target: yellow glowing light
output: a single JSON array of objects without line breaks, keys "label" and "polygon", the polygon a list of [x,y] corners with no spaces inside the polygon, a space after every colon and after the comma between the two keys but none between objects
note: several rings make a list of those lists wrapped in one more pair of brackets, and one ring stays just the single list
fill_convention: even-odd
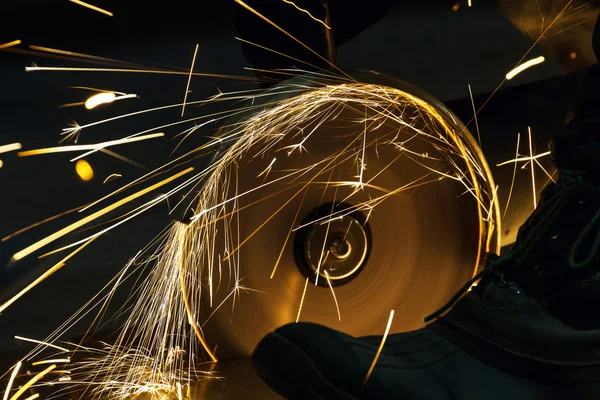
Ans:
[{"label": "yellow glowing light", "polygon": [[3,44],[0,44],[0,49],[3,49],[11,47],[18,45],[22,43],[21,40],[17,40]]},{"label": "yellow glowing light", "polygon": [[37,394],[34,394],[24,399],[25,400],[33,400],[39,398],[39,393],[35,393]]},{"label": "yellow glowing light", "polygon": [[8,400],[8,396],[12,387],[15,378],[23,362],[19,361],[15,366],[11,375],[5,392],[3,398],[3,400]]},{"label": "yellow glowing light", "polygon": [[299,320],[305,296],[308,285],[309,278],[307,276],[305,283],[301,299],[297,315],[296,320],[297,323]]},{"label": "yellow glowing light", "polygon": [[33,366],[45,364],[62,363],[69,363],[71,359],[67,358],[62,358],[60,359],[51,359],[33,362],[31,365]]},{"label": "yellow glowing light", "polygon": [[184,97],[181,116],[183,117],[184,115],[185,107],[186,103],[192,76],[195,62],[199,45],[197,43],[196,45],[191,65],[187,83],[185,92]]},{"label": "yellow glowing light", "polygon": [[328,29],[331,29],[325,22],[313,16],[308,10],[298,7],[294,2],[287,0],[283,0],[283,2],[289,4],[293,6],[298,10],[305,13],[312,19],[320,23]]},{"label": "yellow glowing light", "polygon": [[512,70],[507,73],[506,75],[506,79],[509,80],[513,79],[514,77],[523,71],[531,67],[542,63],[546,60],[544,56],[539,56],[539,57],[529,60],[519,65]]},{"label": "yellow glowing light", "polygon": [[576,59],[577,55],[577,53],[575,52],[571,52],[569,56],[572,60]]},{"label": "yellow glowing light", "polygon": [[103,92],[94,95],[88,98],[85,103],[85,108],[89,110],[94,108],[101,104],[105,104],[112,103],[116,98],[116,94],[113,92]]},{"label": "yellow glowing light", "polygon": [[0,160],[0,167],[1,169],[3,165],[3,161],[1,160]]},{"label": "yellow glowing light", "polygon": [[44,375],[56,368],[56,365],[51,365],[51,366],[42,371],[37,374],[29,381],[18,390],[10,399],[11,400],[16,400],[24,393],[33,385],[41,379],[42,379]]},{"label": "yellow glowing light", "polygon": [[13,259],[15,260],[19,260],[46,245],[71,232],[86,224],[119,207],[162,186],[194,170],[195,168],[191,167],[155,184],[114,203],[68,226],[31,245],[24,249],[14,254]]},{"label": "yellow glowing light", "polygon": [[69,0],[74,3],[90,9],[109,16],[113,18],[113,13],[108,11],[84,2],[79,0]]},{"label": "yellow glowing light", "polygon": [[457,11],[458,11],[460,7],[460,3],[455,3],[452,7],[452,11],[456,12]]},{"label": "yellow glowing light", "polygon": [[22,147],[23,146],[19,143],[11,143],[13,144],[1,145],[0,148],[0,153],[4,153],[21,149]]},{"label": "yellow glowing light", "polygon": [[93,178],[94,174],[93,168],[91,166],[87,161],[83,160],[78,160],[75,167],[77,173],[80,178],[84,181],[89,181]]},{"label": "yellow glowing light", "polygon": [[[65,352],[69,352],[69,350],[65,348],[46,342],[34,339],[22,337],[20,336],[15,336],[14,338],[18,340],[34,343],[57,349]],[[4,310],[6,308],[1,308],[0,312]]]},{"label": "yellow glowing light", "polygon": [[387,326],[380,345],[373,361],[370,367],[364,380],[363,384],[365,384],[373,371],[379,357],[383,348],[391,327],[394,315],[394,310],[392,310],[390,314],[390,315]]}]

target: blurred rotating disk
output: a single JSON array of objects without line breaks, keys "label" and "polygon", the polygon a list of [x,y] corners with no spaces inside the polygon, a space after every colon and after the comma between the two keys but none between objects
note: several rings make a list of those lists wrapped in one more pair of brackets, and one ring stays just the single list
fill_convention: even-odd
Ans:
[{"label": "blurred rotating disk", "polygon": [[[218,233],[213,252],[220,275],[213,271],[212,306],[205,295],[203,331],[208,342],[217,346],[217,354],[223,359],[250,354],[262,336],[282,325],[298,320],[319,323],[357,336],[382,333],[392,309],[396,311],[392,332],[407,331],[423,326],[423,317],[443,305],[474,273],[488,246],[495,252],[496,238],[489,236],[485,219],[492,220],[497,210],[492,197],[493,180],[482,156],[469,133],[453,115],[413,88],[406,86],[399,90],[386,85],[357,84],[349,91],[332,89],[329,93],[288,100],[289,115],[281,119],[281,137],[248,141],[253,144],[224,171],[228,177],[225,192],[232,201],[222,206],[227,209],[226,236]],[[297,105],[304,103],[313,115],[297,118],[297,112],[309,112]],[[279,116],[274,114],[266,129],[272,129]],[[482,191],[477,200],[472,193]],[[466,164],[476,162],[476,169]]]}]

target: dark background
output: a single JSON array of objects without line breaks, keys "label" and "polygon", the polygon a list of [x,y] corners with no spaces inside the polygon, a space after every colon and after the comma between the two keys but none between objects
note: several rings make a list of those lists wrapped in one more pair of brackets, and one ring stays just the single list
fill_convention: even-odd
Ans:
[{"label": "dark background", "polygon": [[[239,6],[230,0],[149,2],[140,0],[116,1],[89,0],[93,4],[114,12],[113,19],[67,1],[39,1],[10,2],[2,6],[0,17],[0,44],[20,38],[24,45],[0,52],[0,144],[19,142],[27,149],[57,145],[61,130],[74,120],[82,124],[137,110],[182,102],[188,76],[84,72],[25,72],[23,68],[34,63],[41,66],[95,66],[27,53],[27,45],[38,45],[138,63],[153,68],[168,66],[176,70],[188,71],[196,43],[200,44],[194,71],[255,77],[253,73],[242,68],[251,65],[237,40],[236,13]],[[471,9],[462,1],[403,1],[391,5],[391,10],[377,22],[378,10],[387,10],[388,3],[331,1],[332,27],[338,43],[336,64],[345,69],[372,69],[415,84],[447,103],[467,123],[473,115],[467,85],[471,85],[477,107],[481,106],[544,30],[545,26],[562,8],[567,1],[504,1],[474,0]],[[577,2],[526,58],[545,55],[548,60],[506,83],[479,115],[483,149],[491,166],[514,155],[517,132],[525,133],[528,125],[533,127],[536,152],[544,152],[547,139],[561,127],[565,112],[582,72],[595,61],[590,48],[591,29],[598,11],[596,3]],[[0,315],[0,351],[23,351],[31,347],[13,339],[14,335],[43,339],[111,279],[131,257],[169,223],[166,207],[159,208],[109,233],[67,263],[64,268]],[[96,174],[90,183],[79,180],[70,159],[76,152],[19,159],[15,153],[0,155],[5,164],[0,170],[0,236],[5,236],[22,227],[93,200],[140,176],[145,171],[101,153],[87,158]],[[39,261],[33,256],[15,264],[9,261],[12,254],[75,219],[70,215],[0,244],[0,303],[6,300],[63,256],[59,254]],[[82,131],[81,144],[111,140],[180,119],[180,107]],[[118,147],[113,150],[151,169],[169,160],[177,142],[169,139],[193,124],[188,123],[161,130],[168,135],[163,139]],[[69,86],[88,86],[136,94],[140,97],[90,111],[78,108],[57,108],[62,104],[83,101],[90,93]],[[189,102],[224,91],[257,88],[257,83],[225,78],[193,77]],[[508,215],[503,232],[509,242],[521,217],[531,210],[529,170],[519,171],[516,184],[519,201]],[[274,29],[266,40],[299,57],[312,57]],[[505,203],[513,167],[494,168],[501,201]],[[210,126],[188,139],[187,148],[196,146],[217,126]],[[200,116],[217,108],[187,107],[186,118]],[[315,23],[299,12],[295,17],[309,29]],[[124,177],[102,185],[103,178],[115,172]],[[87,326],[83,322],[68,335],[82,334]],[[74,234],[58,244],[67,244],[80,237]],[[114,304],[122,301],[127,291],[121,291]],[[268,1],[258,2],[255,7],[269,7]],[[276,21],[285,28],[286,20]]]}]

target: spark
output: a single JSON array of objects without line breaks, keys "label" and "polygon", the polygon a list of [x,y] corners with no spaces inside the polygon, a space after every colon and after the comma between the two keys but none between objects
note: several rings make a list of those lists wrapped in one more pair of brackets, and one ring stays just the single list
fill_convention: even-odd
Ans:
[{"label": "spark", "polygon": [[[17,153],[18,157],[23,157],[55,153],[79,151],[97,151],[108,147],[137,142],[164,136],[164,133],[155,133],[146,135],[103,142],[95,144],[85,145],[77,145],[61,146],[49,148],[45,148],[25,151]],[[76,160],[74,159],[70,161]]]},{"label": "spark", "polygon": [[324,270],[324,273],[329,286],[335,303],[338,316],[338,320],[341,321],[341,315],[338,302],[332,285],[330,277],[327,271],[328,270]]},{"label": "spark", "polygon": [[188,79],[185,92],[184,97],[181,115],[183,117],[184,115],[185,107],[189,90],[189,88],[191,81],[193,71],[196,58],[199,45],[197,43],[196,45],[191,65]]},{"label": "spark", "polygon": [[4,49],[18,45],[22,43],[22,41],[20,40],[14,40],[14,41],[3,44],[0,44],[0,49]]},{"label": "spark", "polygon": [[35,375],[35,376],[20,388],[10,399],[11,400],[16,400],[24,393],[33,385],[41,379],[48,373],[57,367],[56,366],[56,365],[49,366],[49,367]]},{"label": "spark", "polygon": [[514,159],[508,160],[498,164],[495,166],[502,166],[511,163],[517,163],[523,161],[530,162],[546,156],[551,155],[551,151],[546,151],[546,152],[538,154],[533,156],[527,157],[518,157],[518,153],[517,155]]},{"label": "spark", "polygon": [[14,367],[8,383],[7,386],[6,390],[3,397],[3,400],[7,400],[16,376],[23,362],[19,361]]},{"label": "spark", "polygon": [[62,377],[57,380],[60,382],[71,381],[72,378],[68,376],[64,377]]},{"label": "spark", "polygon": [[305,283],[301,299],[297,315],[296,320],[296,324],[299,320],[300,316],[304,300],[308,285],[309,278],[307,277],[305,281]]},{"label": "spark", "polygon": [[[83,245],[71,253],[53,266],[14,296],[10,299],[0,306],[0,313],[7,309],[11,305],[21,297],[47,278],[60,269],[64,266],[66,261],[76,254],[81,250],[85,248],[93,239],[88,241]],[[25,340],[35,342],[33,339],[27,339],[15,336],[15,337],[21,340]],[[56,346],[52,346],[49,344],[45,344],[52,347],[59,348]],[[59,349],[66,351],[69,351],[60,347]]]},{"label": "spark", "polygon": [[[14,338],[18,340],[30,342],[49,347],[54,348],[58,350],[60,350],[64,352],[69,352],[69,350],[63,347],[58,346],[54,344],[34,339],[22,337],[20,336],[15,336]],[[5,309],[7,308],[3,306],[3,307],[0,311],[0,312]]]},{"label": "spark", "polygon": [[106,15],[112,17],[113,17],[113,13],[98,7],[82,1],[80,0],[68,0],[74,3]]},{"label": "spark", "polygon": [[34,362],[33,361],[31,365],[33,366],[45,364],[62,363],[68,363],[71,361],[70,358],[62,358],[58,359],[53,359],[43,360]]},{"label": "spark", "polygon": [[531,168],[532,184],[533,202],[534,208],[535,210],[537,206],[535,175],[533,153],[532,146],[532,142],[531,127],[528,126],[529,147],[530,153],[530,160],[531,158],[530,164]]},{"label": "spark", "polygon": [[110,174],[103,182],[103,184],[105,184],[110,181],[114,179],[122,177],[122,175],[117,173],[112,173],[114,174]]},{"label": "spark", "polygon": [[472,5],[472,0],[468,0],[468,7],[471,7]]},{"label": "spark", "polygon": [[381,342],[374,359],[367,373],[363,382],[363,386],[366,383],[370,376],[375,366],[383,348],[391,327],[394,315],[394,310],[392,310],[390,314],[390,315],[386,329],[381,341]]},{"label": "spark", "polygon": [[86,100],[84,104],[86,109],[90,110],[102,104],[109,104],[115,101],[125,99],[131,98],[135,98],[138,96],[135,94],[128,94],[117,96],[115,92],[103,92],[94,95],[90,97]]},{"label": "spark", "polygon": [[[515,161],[512,179],[507,202],[505,208],[503,215],[503,219],[506,214],[510,203],[510,202],[514,186],[517,168],[517,162]],[[515,154],[515,160],[517,160],[518,159],[520,143],[520,133],[518,133],[517,138],[517,142]]]},{"label": "spark", "polygon": [[254,9],[241,0],[234,0],[234,1],[266,22],[283,33],[302,46],[325,62],[331,67],[335,69],[343,75],[353,80],[352,78],[343,71],[313,49],[302,42],[282,28]]},{"label": "spark", "polygon": [[283,2],[289,4],[293,6],[298,10],[302,12],[307,14],[310,18],[320,23],[325,27],[330,30],[331,29],[324,21],[317,18],[312,15],[308,10],[298,7],[294,2],[287,0],[283,0]]},{"label": "spark", "polygon": [[94,177],[94,173],[93,169],[89,163],[85,160],[78,160],[75,167],[77,173],[80,178],[84,181],[89,181]]},{"label": "spark", "polygon": [[[122,68],[110,68],[76,67],[49,67],[32,66],[24,68],[26,72],[39,71],[53,71],[76,72],[104,72],[127,73],[143,73],[154,74],[177,75],[188,75],[188,73],[184,72],[165,70],[161,70]],[[196,76],[233,79],[253,81],[254,77],[242,76],[237,76],[220,74],[202,73],[195,72],[191,75]]]},{"label": "spark", "polygon": [[11,143],[13,144],[1,145],[0,148],[0,154],[21,149],[22,147],[21,143]]},{"label": "spark", "polygon": [[100,210],[64,228],[29,246],[13,255],[13,260],[19,260],[63,236],[84,225],[118,208],[123,205],[160,187],[194,170],[195,168],[191,167],[170,177],[153,185],[135,193]]},{"label": "spark", "polygon": [[509,80],[513,79],[514,77],[523,71],[535,65],[543,63],[545,61],[545,57],[544,56],[540,56],[533,59],[527,61],[519,65],[512,70],[507,73],[506,75],[506,79]]},{"label": "spark", "polygon": [[4,161],[0,160],[0,168],[2,168],[4,163],[2,162]]},{"label": "spark", "polygon": [[[125,65],[134,66],[138,66],[137,64],[119,60],[108,58],[95,56],[82,53],[78,53],[69,51],[51,48],[42,46],[31,45],[27,46],[32,50],[50,53],[57,54],[70,57],[81,58],[108,63]],[[102,91],[97,89],[85,88],[88,89]],[[81,87],[74,87],[77,88],[83,88]]]},{"label": "spark", "polygon": [[478,123],[477,114],[475,106],[474,101],[472,90],[470,84],[468,84],[468,87],[472,106],[474,114],[475,123],[476,127],[476,131],[478,136],[478,141],[480,148],[482,145],[480,131]]},{"label": "spark", "polygon": [[36,393],[24,399],[25,400],[33,400],[39,398],[39,393]]},{"label": "spark", "polygon": [[276,158],[273,158],[273,159],[269,164],[262,172],[257,175],[257,178],[263,175],[265,175],[265,178],[268,177],[269,172],[270,172],[272,167],[276,161]]}]

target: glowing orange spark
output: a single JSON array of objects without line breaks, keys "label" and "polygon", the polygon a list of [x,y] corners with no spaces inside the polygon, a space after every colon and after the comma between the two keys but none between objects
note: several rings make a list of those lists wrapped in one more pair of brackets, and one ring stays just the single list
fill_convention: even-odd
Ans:
[{"label": "glowing orange spark", "polygon": [[78,160],[75,166],[76,171],[81,180],[85,181],[89,181],[94,177],[94,173],[93,169],[89,163],[85,160]]},{"label": "glowing orange spark", "polygon": [[[514,167],[512,179],[510,188],[508,198],[503,215],[503,219],[505,216],[509,206],[514,186],[515,179],[516,175],[517,166],[517,162],[515,162]],[[520,133],[518,133],[517,140],[517,142],[515,154],[515,160],[517,160],[518,159],[520,142]]]},{"label": "glowing orange spark", "polygon": [[265,179],[267,177],[272,168],[272,167],[276,161],[276,158],[273,158],[273,159],[270,163],[262,172],[257,175],[257,178],[263,175],[265,175]]},{"label": "glowing orange spark", "polygon": [[37,250],[80,227],[85,225],[93,220],[98,218],[113,210],[168,183],[194,170],[195,168],[191,167],[170,177],[153,185],[135,193],[100,210],[64,228],[31,245],[24,249],[14,254],[13,259],[15,260],[19,260]]},{"label": "glowing orange spark", "polygon": [[[41,341],[34,339],[18,336],[13,337],[18,340],[30,342],[57,349],[66,352],[71,351],[67,349],[53,344],[42,341]],[[5,309],[7,308],[3,306],[0,311]]]},{"label": "glowing orange spark", "polygon": [[122,175],[117,173],[114,173],[110,175],[103,181],[103,184],[105,184],[109,181],[114,179],[122,177]]},{"label": "glowing orange spark", "polygon": [[131,143],[165,136],[164,133],[155,133],[152,134],[110,141],[87,145],[79,145],[61,146],[49,148],[45,148],[25,151],[17,153],[19,157],[23,157],[46,154],[77,151],[89,151],[91,150],[96,151],[108,147]]},{"label": "glowing orange spark", "polygon": [[534,210],[537,206],[536,192],[535,177],[534,162],[533,158],[532,141],[531,131],[531,127],[528,127],[529,144],[530,156],[531,160],[530,165],[531,167],[532,185],[533,196]]},{"label": "glowing orange spark", "polygon": [[502,162],[503,163],[496,164],[496,166],[502,166],[511,163],[516,163],[521,161],[525,161],[529,162],[532,160],[536,160],[543,157],[550,155],[552,153],[549,151],[535,155],[531,157],[518,157],[518,155],[513,159]]},{"label": "glowing orange spark", "polygon": [[476,109],[475,107],[473,95],[470,84],[468,84],[468,87],[471,101],[474,114],[475,123],[476,125],[476,129],[478,137],[478,142],[480,147],[482,146],[480,132],[478,122]]},{"label": "glowing orange spark", "polygon": [[6,390],[3,397],[3,400],[8,400],[8,396],[10,392],[16,376],[23,362],[19,361],[14,367],[13,371],[8,382]]},{"label": "glowing orange spark", "polygon": [[3,44],[0,44],[0,49],[3,49],[15,46],[20,44],[23,42],[20,40],[14,40],[14,41]]},{"label": "glowing orange spark", "polygon": [[543,56],[539,56],[539,57],[529,60],[519,65],[512,70],[507,73],[506,75],[506,79],[509,80],[513,79],[514,77],[523,71],[535,65],[543,63],[545,61],[545,57]]},{"label": "glowing orange spark", "polygon": [[[76,254],[94,240],[96,238],[92,238],[84,244],[64,258],[31,283],[10,299],[0,306],[0,313],[6,309],[11,305],[17,300],[40,283],[64,266],[66,261]],[[32,339],[27,339],[15,336],[15,338],[22,340],[29,341],[42,344],[60,349],[65,351],[69,351],[68,350],[46,343],[39,342]]]},{"label": "glowing orange spark", "polygon": [[0,154],[21,149],[22,147],[23,146],[19,143],[11,143],[13,144],[1,145],[0,148]]},{"label": "glowing orange spark", "polygon": [[87,99],[84,104],[86,109],[90,110],[96,107],[101,104],[106,104],[111,103],[115,100],[117,96],[114,92],[106,92],[102,93],[99,93],[92,96]]},{"label": "glowing orange spark", "polygon": [[330,30],[331,28],[323,21],[313,16],[308,10],[298,7],[294,2],[287,0],[283,0],[283,2],[289,4],[293,6],[298,10],[305,13],[312,19],[320,23],[328,29]]},{"label": "glowing orange spark", "polygon": [[33,385],[41,379],[49,372],[56,368],[56,365],[52,365],[37,374],[17,391],[10,399],[11,400],[16,400],[24,393]]},{"label": "glowing orange spark", "polygon": [[305,296],[308,285],[309,278],[307,277],[305,281],[305,283],[301,299],[297,315],[296,322],[300,321],[299,320]]},{"label": "glowing orange spark", "polygon": [[52,359],[37,361],[32,363],[31,365],[33,366],[45,364],[62,363],[68,363],[71,361],[70,358],[63,358],[61,359]]},{"label": "glowing orange spark", "polygon": [[373,361],[367,373],[363,382],[363,384],[365,384],[369,378],[375,366],[383,348],[391,327],[393,318],[394,316],[394,310],[392,310],[390,314],[390,315],[387,326],[380,345]]},{"label": "glowing orange spark", "polygon": [[341,315],[338,302],[332,285],[330,277],[327,271],[328,270],[324,270],[325,276],[326,274],[326,279],[330,288],[336,307],[337,312],[338,316],[338,320],[341,321]]},{"label": "glowing orange spark", "polygon": [[183,103],[181,116],[183,117],[184,115],[185,107],[189,90],[189,88],[191,81],[193,71],[196,58],[199,45],[197,43],[196,45],[189,74],[188,80],[185,91]]},{"label": "glowing orange spark", "polygon": [[113,18],[113,13],[108,11],[84,2],[80,0],[68,0],[70,1],[77,4],[90,9],[109,16]]},{"label": "glowing orange spark", "polygon": [[0,160],[0,168],[4,167],[3,166],[3,162],[4,161]]},{"label": "glowing orange spark", "polygon": [[[24,68],[26,72],[39,71],[56,71],[79,72],[109,72],[132,73],[146,73],[155,74],[178,75],[188,75],[188,72],[183,72],[164,70],[135,69],[117,68],[96,68],[74,67],[46,67],[32,66]],[[191,75],[197,76],[244,80],[255,80],[255,78],[246,76],[239,76],[219,74],[203,73],[196,72]]]}]

